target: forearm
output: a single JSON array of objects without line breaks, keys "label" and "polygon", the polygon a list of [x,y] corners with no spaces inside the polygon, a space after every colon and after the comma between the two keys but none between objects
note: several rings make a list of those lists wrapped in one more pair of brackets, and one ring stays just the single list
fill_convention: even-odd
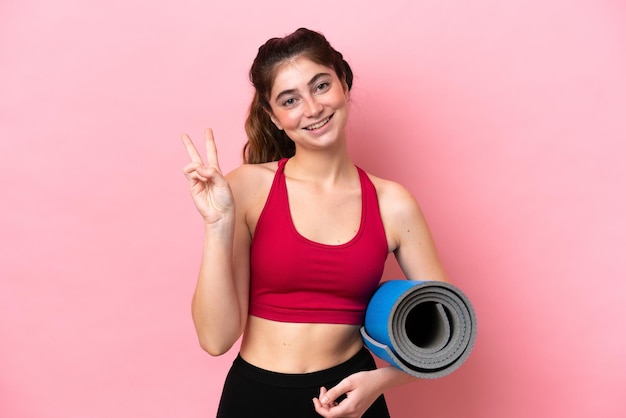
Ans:
[{"label": "forearm", "polygon": [[[417,379],[391,366],[387,366],[368,371],[359,372],[345,378],[340,383],[328,390],[321,388],[319,398],[314,398],[313,402],[317,413],[326,418],[361,416],[366,409],[370,407],[375,400],[387,390],[416,380]],[[341,395],[347,395],[346,399],[338,403],[336,401]]]},{"label": "forearm", "polygon": [[381,394],[389,389],[412,382],[414,382],[418,379],[392,366],[385,366],[379,368],[374,371],[377,375],[376,378],[379,383],[379,389]]},{"label": "forearm", "polygon": [[213,355],[220,355],[227,351],[234,344],[241,334],[243,325],[241,303],[238,290],[236,284],[233,266],[233,254],[234,226],[230,222],[218,227],[211,225],[205,226],[205,234],[203,251],[199,274],[192,302],[192,314],[199,341],[204,350]]}]

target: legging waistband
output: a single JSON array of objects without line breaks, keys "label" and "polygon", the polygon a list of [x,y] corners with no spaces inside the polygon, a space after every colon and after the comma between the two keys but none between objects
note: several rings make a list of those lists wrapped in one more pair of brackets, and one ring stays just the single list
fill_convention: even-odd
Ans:
[{"label": "legging waistband", "polygon": [[375,364],[372,355],[364,346],[361,350],[352,357],[344,362],[330,368],[314,372],[299,374],[281,373],[263,369],[251,364],[246,361],[239,355],[235,358],[231,371],[274,387],[288,387],[299,388],[315,386],[320,386],[358,371],[375,369]]}]

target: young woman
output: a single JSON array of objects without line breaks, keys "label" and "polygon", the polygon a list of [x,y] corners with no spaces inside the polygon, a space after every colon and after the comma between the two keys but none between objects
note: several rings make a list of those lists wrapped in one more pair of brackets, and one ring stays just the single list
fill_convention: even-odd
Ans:
[{"label": "young woman", "polygon": [[414,378],[392,367],[377,368],[372,357],[364,347],[359,331],[369,299],[377,288],[388,252],[393,252],[406,276],[411,279],[447,281],[427,226],[416,201],[402,185],[366,174],[351,161],[347,148],[346,125],[349,115],[352,71],[340,52],[334,50],[322,34],[302,28],[283,38],[272,38],[260,48],[249,74],[256,91],[245,126],[249,139],[244,149],[244,164],[226,176],[221,174],[212,130],[206,130],[206,164],[187,135],[182,138],[191,161],[184,169],[195,204],[204,221],[205,238],[203,255],[192,305],[193,318],[201,347],[214,356],[224,354],[242,336],[240,351],[226,379],[218,413],[219,418],[273,417],[389,417],[383,394],[384,390],[410,381]]}]

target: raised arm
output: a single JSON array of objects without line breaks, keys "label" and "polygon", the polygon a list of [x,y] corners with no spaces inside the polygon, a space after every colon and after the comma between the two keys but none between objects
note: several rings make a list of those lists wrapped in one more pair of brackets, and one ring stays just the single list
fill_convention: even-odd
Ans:
[{"label": "raised arm", "polygon": [[247,315],[248,287],[248,272],[250,239],[242,212],[236,210],[236,202],[229,183],[223,175],[219,166],[216,147],[212,131],[208,128],[205,133],[206,165],[189,136],[183,135],[182,139],[191,162],[185,166],[183,170],[188,181],[194,203],[203,220],[204,228],[204,245],[198,278],[192,301],[192,316],[201,347],[212,355],[220,355],[228,351],[241,335]]}]

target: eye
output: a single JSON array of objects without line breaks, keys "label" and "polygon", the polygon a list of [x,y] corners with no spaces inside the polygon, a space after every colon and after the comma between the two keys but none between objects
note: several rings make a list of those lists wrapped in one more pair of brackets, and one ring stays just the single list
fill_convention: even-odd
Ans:
[{"label": "eye", "polygon": [[287,99],[282,102],[282,106],[286,106],[287,107],[292,106],[296,103],[296,99],[292,97]]},{"label": "eye", "polygon": [[316,92],[321,92],[325,91],[330,88],[330,83],[328,82],[322,82],[318,84],[317,84],[315,88]]}]

